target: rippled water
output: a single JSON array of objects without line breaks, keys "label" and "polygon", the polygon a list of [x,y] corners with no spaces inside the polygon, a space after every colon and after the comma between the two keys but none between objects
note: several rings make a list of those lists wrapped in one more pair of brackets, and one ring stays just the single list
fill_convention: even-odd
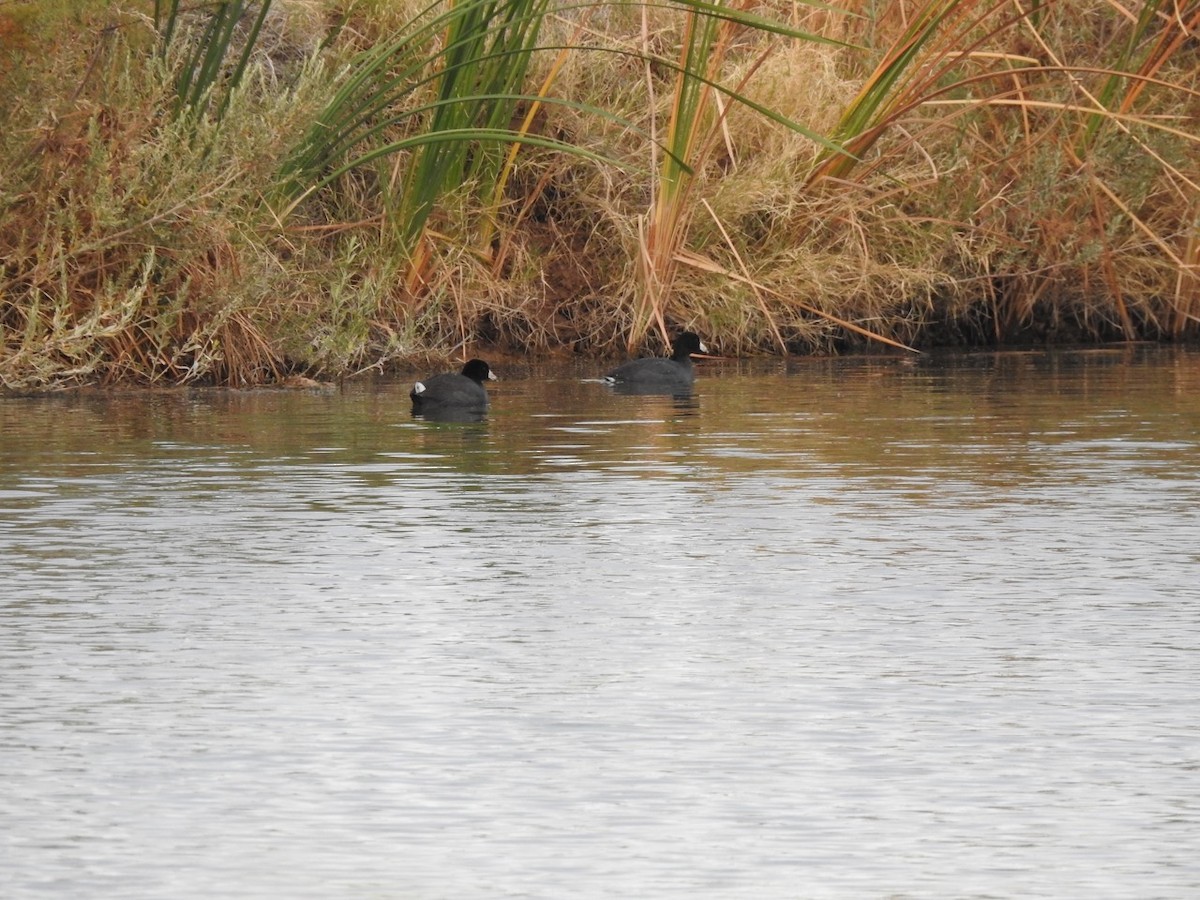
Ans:
[{"label": "rippled water", "polygon": [[1136,348],[1118,351],[707,365],[691,399],[613,397],[588,368],[499,369],[490,416],[476,424],[413,421],[404,384],[372,383],[326,393],[181,392],[0,399],[0,895],[9,898],[495,898],[1197,897],[1200,887],[1200,353]]}]

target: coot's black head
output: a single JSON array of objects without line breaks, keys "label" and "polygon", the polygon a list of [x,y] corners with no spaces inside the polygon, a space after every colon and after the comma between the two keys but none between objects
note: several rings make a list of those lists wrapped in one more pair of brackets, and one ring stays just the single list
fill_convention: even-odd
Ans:
[{"label": "coot's black head", "polygon": [[496,376],[490,369],[489,364],[480,359],[475,358],[466,362],[461,372],[462,375],[478,383],[481,383],[486,380],[497,380]]},{"label": "coot's black head", "polygon": [[688,359],[692,353],[706,353],[707,349],[697,334],[690,331],[686,331],[679,334],[673,341],[673,353],[672,358],[678,360]]}]

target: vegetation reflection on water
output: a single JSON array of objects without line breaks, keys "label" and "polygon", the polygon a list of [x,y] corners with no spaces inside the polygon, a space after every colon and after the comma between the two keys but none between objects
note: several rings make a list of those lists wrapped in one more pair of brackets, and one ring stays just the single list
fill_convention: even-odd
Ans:
[{"label": "vegetation reflection on water", "polygon": [[587,367],[501,367],[490,413],[479,423],[432,423],[409,416],[405,383],[381,382],[325,392],[177,392],[0,399],[0,544],[5,574],[0,620],[0,880],[4,896],[823,896],[1188,896],[1200,888],[1200,790],[1196,783],[1200,497],[1200,356],[1181,350],[1131,350],[709,364],[690,398],[614,396]]}]

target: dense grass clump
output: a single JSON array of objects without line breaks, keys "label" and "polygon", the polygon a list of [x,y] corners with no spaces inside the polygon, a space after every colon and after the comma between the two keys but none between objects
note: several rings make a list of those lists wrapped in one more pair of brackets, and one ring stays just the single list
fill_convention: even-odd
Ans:
[{"label": "dense grass clump", "polygon": [[212,3],[43,1],[0,4],[0,273],[0,383],[17,388],[118,381],[256,384],[302,375],[340,378],[429,356],[467,355],[479,344],[517,353],[604,352],[644,344],[661,346],[672,329],[690,326],[725,353],[831,352],[875,342],[905,346],[1038,340],[1193,339],[1200,331],[1200,2],[1151,0],[1014,3],[1003,0],[842,0],[840,6],[552,4],[542,0],[472,0],[424,5],[396,0],[226,0]]}]

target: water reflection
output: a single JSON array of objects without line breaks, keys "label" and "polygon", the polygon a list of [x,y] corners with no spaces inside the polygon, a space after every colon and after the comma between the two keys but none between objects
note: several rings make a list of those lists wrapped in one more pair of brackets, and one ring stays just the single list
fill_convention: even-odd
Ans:
[{"label": "water reflection", "polygon": [[1196,786],[1199,551],[1185,538],[1200,527],[1200,355],[1138,348],[1114,352],[744,362],[702,366],[691,398],[614,396],[586,365],[504,372],[484,421],[443,423],[410,416],[406,381],[365,383],[337,392],[174,392],[0,399],[0,853],[3,896],[779,897],[1190,896],[1200,889],[1200,789]]},{"label": "water reflection", "polygon": [[468,409],[449,407],[429,408],[418,411],[414,410],[411,414],[414,420],[435,423],[455,423],[464,424],[481,423],[486,420],[487,412],[483,409]]},{"label": "water reflection", "polygon": [[663,396],[670,397],[685,403],[693,398],[693,392],[690,388],[686,390],[675,388],[664,387],[660,385],[620,382],[606,385],[614,394],[624,396]]}]

